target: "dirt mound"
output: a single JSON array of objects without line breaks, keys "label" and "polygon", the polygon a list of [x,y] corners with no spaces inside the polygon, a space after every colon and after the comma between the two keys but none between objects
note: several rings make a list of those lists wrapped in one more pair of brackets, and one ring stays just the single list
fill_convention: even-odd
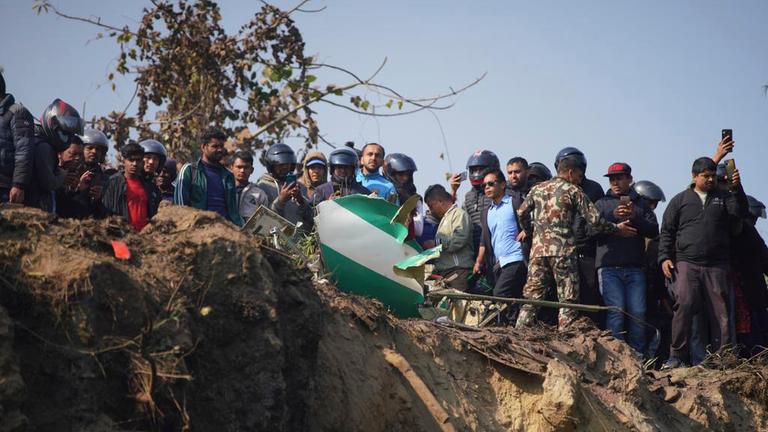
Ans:
[{"label": "dirt mound", "polygon": [[[448,422],[458,430],[768,430],[766,367],[756,360],[725,371],[696,368],[668,373],[646,373],[625,344],[589,327],[558,333],[548,329],[472,329],[418,320],[397,320],[374,301],[340,293],[324,280],[313,281],[309,272],[296,268],[290,260],[231,227],[215,214],[166,206],[140,235],[132,232],[121,220],[64,221],[31,209],[0,208],[0,431],[212,430],[432,431],[441,429],[409,382],[384,359],[385,348],[401,354],[448,414]],[[125,241],[133,256],[128,260],[114,259],[112,240]]]},{"label": "dirt mound", "polygon": [[[16,323],[14,352],[26,389],[26,399],[20,394],[14,407],[27,418],[31,430],[76,430],[157,429],[178,430],[193,424],[196,430],[298,430],[306,423],[306,402],[319,336],[314,317],[320,314],[320,302],[308,279],[297,275],[284,259],[261,254],[258,242],[225,225],[216,215],[179,208],[165,208],[145,232],[138,236],[120,221],[50,221],[49,217],[29,209],[3,210],[0,222],[0,266],[3,270],[2,302]],[[119,238],[127,244],[133,255],[129,261],[117,261],[113,256],[111,241]],[[3,406],[15,399],[3,398]]]}]

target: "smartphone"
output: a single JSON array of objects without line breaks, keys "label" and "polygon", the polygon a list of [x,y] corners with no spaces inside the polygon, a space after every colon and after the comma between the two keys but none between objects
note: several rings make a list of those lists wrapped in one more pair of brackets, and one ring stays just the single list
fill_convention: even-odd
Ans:
[{"label": "smartphone", "polygon": [[286,174],[285,180],[286,184],[289,184],[294,183],[297,181],[297,177],[295,172],[288,172],[290,173]]},{"label": "smartphone", "polygon": [[731,129],[722,129],[721,133],[721,137],[725,142],[729,142],[733,141],[733,130]]},{"label": "smartphone", "polygon": [[623,195],[625,196],[621,196],[620,199],[621,204],[626,205],[630,203],[631,201],[631,197],[627,195]]},{"label": "smartphone", "polygon": [[[467,178],[467,172],[465,171],[461,173],[460,172],[458,181],[461,182],[465,181]],[[453,178],[454,174],[447,172],[446,174],[445,172],[446,181],[450,181]]]},{"label": "smartphone", "polygon": [[729,181],[733,178],[733,175],[736,169],[735,160],[733,159],[729,159],[724,161],[727,176]]}]

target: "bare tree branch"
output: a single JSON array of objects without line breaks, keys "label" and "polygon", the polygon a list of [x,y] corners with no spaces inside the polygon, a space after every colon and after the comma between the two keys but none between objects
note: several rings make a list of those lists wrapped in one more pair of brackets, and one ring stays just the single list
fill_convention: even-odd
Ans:
[{"label": "bare tree branch", "polygon": [[[345,68],[325,63],[313,63],[311,66],[318,68],[324,67],[342,72],[350,76],[361,84],[364,84],[376,93],[386,97],[402,100],[403,102],[418,106],[422,106],[423,102],[431,102],[443,99],[457,95],[476,85],[486,77],[487,71],[473,81],[457,90],[452,89],[451,93],[444,94],[440,94],[431,97],[417,98],[409,98],[404,96],[390,87],[372,82],[372,79],[363,80],[354,73]],[[386,58],[374,75],[378,74],[386,62]],[[381,91],[377,91],[377,89],[389,92],[389,94]],[[431,109],[441,109],[433,106]]]},{"label": "bare tree branch", "polygon": [[327,145],[334,149],[338,148],[337,147],[336,145],[330,142],[323,136],[319,134],[318,133],[317,137]]},{"label": "bare tree branch", "polygon": [[320,102],[327,103],[334,106],[345,109],[354,113],[367,116],[374,117],[394,117],[412,114],[420,111],[432,109],[429,105],[418,107],[412,110],[393,113],[377,113],[359,110],[349,106],[341,104],[325,99],[321,99]]},{"label": "bare tree branch", "polygon": [[102,23],[100,17],[90,18],[69,15],[60,11],[48,1],[44,1],[39,7],[47,11],[49,9],[53,11],[58,16],[66,19],[88,23],[99,27],[118,32],[130,34],[135,37],[137,36],[135,32],[130,31],[128,26],[124,26],[122,29],[108,24]]}]

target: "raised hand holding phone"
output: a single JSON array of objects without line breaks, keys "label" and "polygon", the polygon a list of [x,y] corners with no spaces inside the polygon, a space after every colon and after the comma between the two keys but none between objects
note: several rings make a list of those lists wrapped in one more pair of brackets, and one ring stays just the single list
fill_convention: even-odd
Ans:
[{"label": "raised hand holding phone", "polygon": [[726,156],[734,150],[735,142],[733,139],[733,129],[722,129],[721,134],[721,139],[717,146],[716,152],[712,159],[715,163],[719,163]]}]

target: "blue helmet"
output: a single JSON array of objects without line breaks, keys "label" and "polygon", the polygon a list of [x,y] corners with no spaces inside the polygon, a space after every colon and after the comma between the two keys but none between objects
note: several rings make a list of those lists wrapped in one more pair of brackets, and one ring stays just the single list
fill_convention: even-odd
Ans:
[{"label": "blue helmet", "polygon": [[556,171],[558,168],[559,162],[564,159],[569,158],[575,158],[583,167],[586,171],[587,164],[587,160],[583,152],[578,149],[574,147],[567,147],[562,149],[557,153],[554,165]]}]

